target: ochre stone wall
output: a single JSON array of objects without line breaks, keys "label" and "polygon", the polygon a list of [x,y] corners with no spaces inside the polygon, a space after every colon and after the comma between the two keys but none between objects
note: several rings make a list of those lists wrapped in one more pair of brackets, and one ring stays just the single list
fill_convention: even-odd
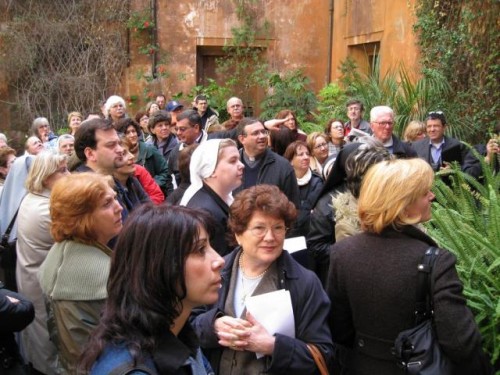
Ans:
[{"label": "ochre stone wall", "polygon": [[[167,69],[171,77],[160,80],[156,85],[156,90],[164,92],[169,97],[179,92],[188,93],[197,83],[197,47],[206,48],[219,48],[232,39],[231,28],[239,26],[235,11],[235,6],[233,0],[188,0],[181,2],[174,2],[167,0],[157,0],[158,40],[161,50],[168,51]],[[258,45],[267,45],[265,54],[271,69],[279,71],[286,71],[301,67],[310,78],[315,89],[319,89],[327,83],[328,69],[328,50],[329,0],[282,0],[278,1],[262,0],[256,3],[259,15],[271,23],[270,37],[266,40],[257,40]],[[137,72],[142,69],[150,69],[151,64],[147,57],[135,55],[132,46],[131,63],[124,80],[124,88],[127,95],[142,93],[143,82],[137,81]],[[149,1],[135,0],[132,5],[137,9],[148,5]]]},{"label": "ochre stone wall", "polygon": [[368,71],[368,63],[366,59],[365,50],[370,54],[374,52],[372,48],[376,47],[380,57],[380,69],[382,74],[388,70],[397,67],[399,63],[403,63],[409,72],[416,72],[418,68],[418,60],[419,56],[413,26],[415,22],[415,0],[334,0],[334,28],[332,66],[332,79],[337,79],[340,75],[339,66],[348,56],[352,56],[364,71]]}]

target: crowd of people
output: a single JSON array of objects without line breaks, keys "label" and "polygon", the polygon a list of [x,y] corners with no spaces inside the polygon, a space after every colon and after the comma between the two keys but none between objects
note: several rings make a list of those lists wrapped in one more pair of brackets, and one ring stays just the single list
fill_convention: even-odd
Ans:
[{"label": "crowd of people", "polygon": [[[124,99],[114,94],[102,103],[101,113],[90,113],[86,118],[77,111],[68,113],[68,133],[55,136],[46,117],[35,118],[22,156],[8,146],[8,139],[0,133],[0,219],[2,282],[0,290],[0,358],[7,374],[298,374],[323,374],[317,361],[320,356],[332,374],[403,374],[390,350],[398,333],[413,326],[418,265],[428,247],[437,245],[420,224],[431,219],[432,185],[435,173],[456,164],[479,180],[485,163],[499,173],[500,127],[487,143],[470,150],[460,141],[446,135],[447,119],[442,111],[429,112],[423,122],[413,120],[407,127],[402,141],[393,133],[395,114],[389,106],[375,106],[363,120],[364,106],[358,99],[346,103],[347,122],[332,118],[321,132],[304,133],[293,110],[284,108],[272,119],[245,118],[242,100],[234,96],[227,101],[228,121],[221,122],[205,95],[198,95],[188,107],[161,94],[136,114],[128,113]],[[433,270],[434,323],[441,348],[455,366],[455,374],[488,374],[492,369],[481,345],[481,336],[466,303],[452,253],[442,249]],[[305,257],[287,247],[301,242]]]}]

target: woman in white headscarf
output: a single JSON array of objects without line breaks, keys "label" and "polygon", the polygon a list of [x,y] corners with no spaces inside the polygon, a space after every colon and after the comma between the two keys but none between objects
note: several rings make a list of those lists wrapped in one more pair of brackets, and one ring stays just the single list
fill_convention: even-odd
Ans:
[{"label": "woman in white headscarf", "polygon": [[227,223],[229,208],[233,201],[232,191],[241,185],[244,166],[241,162],[236,143],[230,139],[215,139],[202,142],[193,153],[190,163],[190,172],[191,184],[184,194],[180,204],[188,207],[206,210],[216,221],[216,226],[211,237],[211,244],[216,251],[223,256],[233,250],[226,241]]}]

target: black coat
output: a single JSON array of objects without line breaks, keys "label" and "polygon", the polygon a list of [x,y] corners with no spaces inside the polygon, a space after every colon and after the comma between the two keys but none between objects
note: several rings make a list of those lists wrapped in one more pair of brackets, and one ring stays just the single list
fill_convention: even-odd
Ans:
[{"label": "black coat", "polygon": [[323,285],[325,284],[328,270],[331,246],[335,241],[335,233],[334,210],[332,206],[332,198],[338,192],[342,192],[346,190],[345,183],[346,177],[345,164],[349,156],[356,151],[361,143],[349,143],[339,152],[330,172],[323,186],[316,202],[314,202],[313,210],[310,217],[310,229],[306,238],[307,242],[307,249],[311,257],[314,261],[314,269]]},{"label": "black coat", "polygon": [[393,145],[393,150],[392,154],[398,159],[413,158],[418,156],[417,152],[412,147],[412,145],[402,141],[398,138],[396,136],[392,135]]},{"label": "black coat", "polygon": [[[7,374],[13,374],[19,369],[18,365],[21,361],[18,351],[17,343],[15,341],[13,332],[17,332],[22,330],[32,322],[35,316],[33,304],[21,295],[6,289],[2,289],[3,285],[0,285],[0,368],[5,368],[2,366],[8,366],[3,370]],[[16,298],[19,302],[17,303],[11,302],[7,297]],[[8,367],[13,372],[9,372]]]},{"label": "black coat", "polygon": [[[482,167],[480,162],[478,158],[474,154],[472,150],[469,150],[466,155],[463,163],[462,168],[463,172],[467,173],[479,180],[483,174]],[[480,156],[484,157],[487,155],[487,151],[486,146],[482,144],[474,145],[474,148]],[[493,173],[500,173],[500,165],[499,158],[495,157],[491,164],[493,169]]]},{"label": "black coat", "polygon": [[310,222],[311,212],[317,199],[318,198],[323,186],[323,179],[318,175],[313,172],[310,181],[306,184],[299,187],[299,192],[300,202],[298,215],[296,224],[294,228],[294,233],[299,236],[307,236],[309,232],[310,226]]},{"label": "black coat", "polygon": [[229,245],[226,239],[226,235],[228,231],[227,227],[227,223],[229,212],[229,207],[208,185],[204,184],[202,188],[196,192],[186,205],[188,207],[198,209],[202,209],[209,213],[214,220],[214,230],[210,237],[210,243],[215,250],[222,256],[224,256],[230,252],[234,248]]},{"label": "black coat", "polygon": [[[333,245],[327,288],[328,294],[332,302],[330,325],[334,342],[353,348],[353,374],[402,374],[391,354],[391,348],[398,333],[414,326],[414,313],[416,301],[417,275],[417,267],[429,246],[436,246],[435,241],[413,226],[407,226],[398,231],[393,229],[386,229],[380,234],[362,233],[345,239]],[[438,254],[433,271],[434,285],[433,301],[434,305],[434,322],[439,342],[444,352],[457,366],[457,374],[483,374],[482,365],[481,338],[473,316],[462,293],[462,284],[459,279],[455,267],[456,257],[446,250]]]},{"label": "black coat", "polygon": [[[264,184],[276,185],[298,209],[300,200],[299,195],[299,190],[294,170],[289,161],[267,148],[261,162],[257,178],[257,185]],[[242,186],[234,190],[233,194],[235,195],[246,188],[245,181],[245,175],[244,173]],[[243,160],[243,148],[240,151],[240,160]]]}]

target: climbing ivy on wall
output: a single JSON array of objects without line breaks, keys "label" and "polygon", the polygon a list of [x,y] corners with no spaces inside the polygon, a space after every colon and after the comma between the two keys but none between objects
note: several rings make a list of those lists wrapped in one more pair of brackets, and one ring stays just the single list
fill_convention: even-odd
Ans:
[{"label": "climbing ivy on wall", "polygon": [[223,47],[226,56],[217,60],[217,69],[219,73],[227,78],[225,85],[228,88],[234,93],[241,93],[243,101],[246,102],[249,98],[244,97],[253,88],[257,86],[262,87],[266,85],[268,65],[265,56],[265,42],[270,31],[270,23],[262,16],[263,8],[260,1],[256,0],[233,0],[235,8],[235,13],[239,22],[239,26],[231,28],[232,38],[231,43]]},{"label": "climbing ivy on wall", "polygon": [[458,112],[467,126],[467,139],[473,142],[485,141],[488,133],[498,120],[500,113],[500,89],[499,85],[500,67],[500,29],[498,25],[498,14],[500,14],[500,2],[496,0],[417,0],[416,11],[417,21],[415,26],[421,51],[422,74],[431,76],[436,72],[445,76],[451,88],[447,101],[455,104]]}]

